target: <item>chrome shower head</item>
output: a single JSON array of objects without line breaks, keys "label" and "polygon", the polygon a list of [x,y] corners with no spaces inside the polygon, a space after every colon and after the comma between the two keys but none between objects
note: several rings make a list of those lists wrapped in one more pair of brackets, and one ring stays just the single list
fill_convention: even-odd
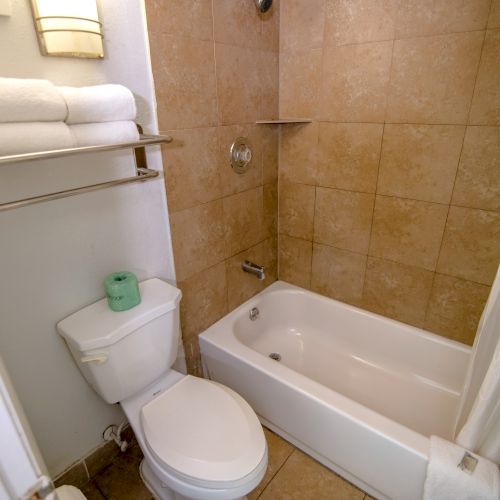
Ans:
[{"label": "chrome shower head", "polygon": [[256,5],[260,12],[263,13],[267,12],[270,8],[272,5],[272,0],[255,0]]}]

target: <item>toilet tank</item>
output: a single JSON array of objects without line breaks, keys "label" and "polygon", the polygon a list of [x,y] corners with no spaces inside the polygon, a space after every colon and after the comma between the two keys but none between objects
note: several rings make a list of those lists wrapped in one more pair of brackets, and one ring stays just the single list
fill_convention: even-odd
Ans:
[{"label": "toilet tank", "polygon": [[76,312],[58,323],[57,330],[66,341],[77,364],[87,381],[102,398],[109,403],[115,403],[123,400],[145,388],[152,382],[170,369],[176,359],[180,333],[179,306],[181,295],[180,290],[159,279],[155,278],[138,283],[142,302],[133,308],[126,311],[116,312],[109,309],[106,298]]}]

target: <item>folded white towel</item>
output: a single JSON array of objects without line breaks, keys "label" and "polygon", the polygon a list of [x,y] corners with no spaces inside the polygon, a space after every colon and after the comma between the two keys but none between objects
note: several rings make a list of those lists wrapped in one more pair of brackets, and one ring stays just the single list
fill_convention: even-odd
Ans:
[{"label": "folded white towel", "polygon": [[135,120],[137,111],[135,101],[133,95],[130,90],[121,85],[113,84],[100,85],[85,87],[58,87],[66,102],[68,110],[68,116],[66,122],[70,124],[92,123],[118,121]]},{"label": "folded white towel", "polygon": [[11,122],[31,122],[54,121],[64,121],[67,114],[67,109],[66,104],[62,95],[52,83],[46,80],[30,79],[4,78],[0,78],[0,123]]},{"label": "folded white towel", "polygon": [[69,126],[77,146],[87,146],[118,143],[137,141],[139,138],[139,133],[136,124],[131,121],[118,121],[116,122],[98,123],[78,124]]},{"label": "folded white towel", "polygon": [[63,122],[27,122],[25,123],[0,123],[0,156],[61,149],[70,148],[75,146],[75,142],[68,126]]},{"label": "folded white towel", "polygon": [[467,450],[455,444],[442,439],[436,436],[431,436],[430,443],[430,454],[424,488],[424,500],[500,500],[500,473],[497,465],[477,455],[472,454],[478,461],[473,472],[469,473],[458,467]]}]

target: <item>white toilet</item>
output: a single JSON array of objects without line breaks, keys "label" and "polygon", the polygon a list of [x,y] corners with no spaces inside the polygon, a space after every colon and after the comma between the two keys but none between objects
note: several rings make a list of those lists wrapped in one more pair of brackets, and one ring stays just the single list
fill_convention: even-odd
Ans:
[{"label": "white toilet", "polygon": [[141,304],[127,311],[115,312],[110,310],[105,299],[91,305],[66,318],[58,324],[58,331],[65,339],[78,365],[88,382],[107,403],[120,403],[129,420],[144,454],[141,470],[142,478],[156,497],[163,500],[179,499],[228,500],[242,498],[259,484],[267,469],[267,445],[259,420],[249,405],[234,391],[215,382],[182,374],[171,369],[176,357],[180,332],[178,308],[182,292],[158,278],[140,282]]}]

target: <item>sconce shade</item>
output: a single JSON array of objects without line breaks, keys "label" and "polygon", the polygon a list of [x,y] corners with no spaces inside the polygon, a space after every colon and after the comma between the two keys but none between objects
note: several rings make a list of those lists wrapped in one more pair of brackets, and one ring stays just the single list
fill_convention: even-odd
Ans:
[{"label": "sconce shade", "polygon": [[42,55],[55,56],[91,58],[104,58],[103,44],[102,24],[99,20],[96,0],[31,0],[33,15]]}]

